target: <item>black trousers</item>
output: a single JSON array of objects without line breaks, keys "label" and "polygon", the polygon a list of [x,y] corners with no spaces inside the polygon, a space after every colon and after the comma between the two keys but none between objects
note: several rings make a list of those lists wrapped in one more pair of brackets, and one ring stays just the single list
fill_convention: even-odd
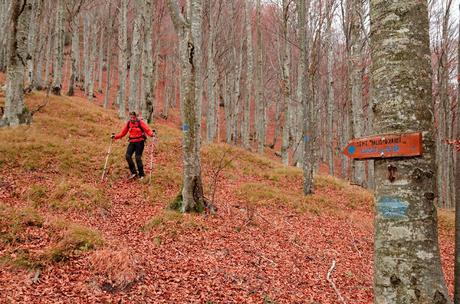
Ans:
[{"label": "black trousers", "polygon": [[144,148],[144,141],[139,142],[129,143],[126,153],[126,157],[127,163],[128,161],[129,168],[132,174],[137,174],[136,168],[132,158],[132,156],[135,152],[135,156],[137,167],[138,173],[139,171],[139,176],[145,176],[144,172],[142,160],[142,156]]}]

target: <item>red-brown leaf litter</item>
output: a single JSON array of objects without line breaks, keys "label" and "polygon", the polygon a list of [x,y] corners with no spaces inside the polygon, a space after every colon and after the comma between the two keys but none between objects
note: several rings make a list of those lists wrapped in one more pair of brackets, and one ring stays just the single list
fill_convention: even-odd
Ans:
[{"label": "red-brown leaf litter", "polygon": [[[16,157],[0,155],[0,212],[11,215],[16,210],[36,210],[43,218],[43,224],[20,214],[16,225],[0,222],[0,237],[16,231],[18,238],[0,242],[0,303],[339,303],[338,298],[326,277],[334,260],[337,264],[330,274],[346,303],[373,303],[373,210],[371,194],[337,179],[323,175],[317,175],[315,195],[309,198],[302,198],[302,173],[296,169],[284,167],[273,160],[221,144],[203,147],[203,175],[206,194],[210,196],[217,159],[228,151],[229,158],[238,154],[229,166],[222,170],[215,197],[217,214],[189,215],[167,210],[167,206],[180,190],[181,166],[181,150],[179,124],[159,120],[155,123],[159,133],[159,141],[155,146],[153,181],[126,181],[127,170],[123,156],[125,142],[116,142],[117,149],[111,157],[108,182],[99,183],[108,138],[100,139],[93,144],[100,146],[100,152],[91,154],[89,149],[68,145],[68,149],[81,149],[82,164],[69,164],[69,174],[55,163],[63,161],[51,149],[35,144],[25,160],[19,150]],[[446,278],[451,293],[453,289],[453,229],[443,228],[440,232],[441,251]],[[33,125],[12,131],[0,131],[0,146],[8,140],[17,141],[18,147],[29,147],[26,141],[34,143],[34,139],[26,136],[17,138],[14,134],[26,134]],[[62,206],[64,201],[93,203],[98,194],[107,205],[84,208]],[[107,134],[120,126],[113,111],[107,114],[106,124]],[[80,111],[85,111],[85,100],[76,97],[68,100]],[[49,104],[45,112],[36,114],[36,122],[40,126],[40,115],[59,116]],[[49,248],[71,248],[70,253],[62,258]],[[30,168],[33,155],[40,154],[39,163],[47,166]],[[84,124],[84,116],[59,127],[73,129],[72,123]],[[150,154],[146,147],[144,162],[149,177]],[[72,242],[83,235],[92,241]],[[102,242],[85,229],[98,232]],[[76,137],[85,138],[84,130],[80,130]],[[38,191],[37,186],[46,189],[45,195]],[[94,167],[84,167],[85,163],[95,163]],[[65,173],[66,181],[59,181]],[[0,151],[7,154],[5,146]]]}]

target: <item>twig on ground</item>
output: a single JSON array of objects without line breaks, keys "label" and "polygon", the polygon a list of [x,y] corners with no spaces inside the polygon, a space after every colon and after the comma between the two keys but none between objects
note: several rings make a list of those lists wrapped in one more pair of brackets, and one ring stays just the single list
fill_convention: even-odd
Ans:
[{"label": "twig on ground", "polygon": [[333,272],[336,265],[336,261],[337,260],[333,259],[332,264],[327,274],[326,280],[327,278],[327,280],[331,285],[337,296],[339,301],[342,303],[346,303],[345,299],[342,297],[340,291],[339,291],[331,277]]},{"label": "twig on ground", "polygon": [[348,223],[349,231],[352,237],[352,243],[360,258],[362,257],[362,254],[360,250],[359,249],[356,244],[356,240],[351,226],[349,222]]},{"label": "twig on ground", "polygon": [[31,280],[33,285],[34,284],[39,283],[40,279],[39,276],[40,278],[41,270],[39,269],[37,269],[35,273],[33,278]]},{"label": "twig on ground", "polygon": [[48,86],[47,92],[45,98],[44,103],[39,105],[36,109],[30,112],[30,114],[33,118],[33,115],[40,111],[42,109],[48,104],[49,100],[50,90],[51,86]]}]

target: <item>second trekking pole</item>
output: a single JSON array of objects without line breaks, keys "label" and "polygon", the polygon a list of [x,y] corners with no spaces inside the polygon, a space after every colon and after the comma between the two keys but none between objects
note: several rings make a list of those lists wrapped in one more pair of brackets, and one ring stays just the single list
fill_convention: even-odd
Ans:
[{"label": "second trekking pole", "polygon": [[112,134],[112,136],[109,147],[106,158],[103,171],[101,179],[101,184],[104,180],[104,179],[106,172],[108,161],[111,151],[113,140],[114,134]]},{"label": "second trekking pole", "polygon": [[152,142],[150,148],[150,171],[149,178],[149,182],[150,184],[152,179],[153,163],[153,158],[154,146],[154,142],[156,138],[156,132],[157,131],[153,130],[154,135],[152,139]]}]

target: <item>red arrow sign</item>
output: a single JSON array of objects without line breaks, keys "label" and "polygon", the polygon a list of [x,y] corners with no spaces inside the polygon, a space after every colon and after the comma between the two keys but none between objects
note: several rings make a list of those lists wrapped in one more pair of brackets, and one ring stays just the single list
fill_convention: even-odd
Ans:
[{"label": "red arrow sign", "polygon": [[419,156],[423,154],[422,141],[422,133],[407,133],[405,134],[391,134],[381,135],[351,140],[348,145],[344,148],[343,153],[349,157],[357,160],[366,159],[400,157],[410,157]]}]

